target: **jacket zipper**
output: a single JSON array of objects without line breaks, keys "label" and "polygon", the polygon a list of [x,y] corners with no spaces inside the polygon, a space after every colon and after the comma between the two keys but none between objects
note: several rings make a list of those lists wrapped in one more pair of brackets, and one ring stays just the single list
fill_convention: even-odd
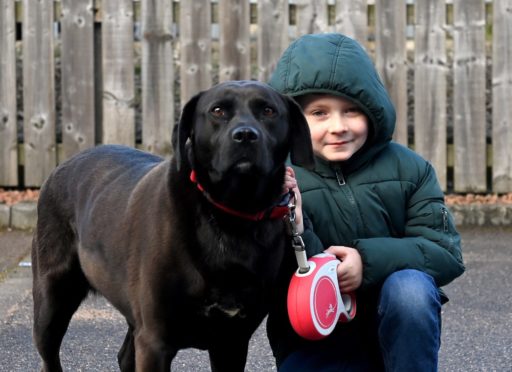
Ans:
[{"label": "jacket zipper", "polygon": [[336,170],[335,172],[338,184],[341,186],[345,185],[346,183],[345,179],[343,175],[340,171]]},{"label": "jacket zipper", "polygon": [[353,209],[354,213],[354,222],[356,226],[357,234],[360,235],[366,235],[366,230],[365,225],[362,219],[362,216],[359,210],[358,206],[351,189],[347,183],[342,171],[339,169],[334,169],[335,173],[338,184],[348,203],[348,207]]}]

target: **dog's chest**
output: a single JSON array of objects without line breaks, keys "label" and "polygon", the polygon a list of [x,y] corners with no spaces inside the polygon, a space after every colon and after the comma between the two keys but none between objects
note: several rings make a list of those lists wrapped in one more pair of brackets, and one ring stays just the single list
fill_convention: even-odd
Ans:
[{"label": "dog's chest", "polygon": [[236,318],[243,319],[251,313],[258,313],[267,301],[269,289],[269,278],[263,273],[252,271],[238,264],[231,265],[233,266],[206,273],[203,277],[203,286],[198,303],[198,315],[203,317],[212,319],[223,318]]},{"label": "dog's chest", "polygon": [[217,216],[213,216],[201,210],[195,222],[195,247],[188,247],[194,250],[194,258],[197,276],[191,279],[196,283],[193,296],[195,300],[195,314],[207,320],[224,319],[241,319],[265,312],[268,306],[269,298],[284,252],[286,239],[283,222],[279,220],[265,221],[258,223],[251,223],[227,221]]},{"label": "dog's chest", "polygon": [[209,254],[205,256],[205,266],[201,273],[203,286],[202,287],[199,314],[207,318],[244,318],[252,312],[259,312],[268,301],[268,297],[278,268],[276,264],[281,256],[279,252],[283,248],[278,246],[275,250],[267,251],[253,239],[247,240],[220,235],[213,240],[207,241],[210,246],[206,249]]}]

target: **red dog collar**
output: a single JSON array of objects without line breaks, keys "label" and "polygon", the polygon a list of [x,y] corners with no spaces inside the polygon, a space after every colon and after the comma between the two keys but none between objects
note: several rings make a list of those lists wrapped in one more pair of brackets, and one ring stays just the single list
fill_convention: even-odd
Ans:
[{"label": "red dog collar", "polygon": [[276,205],[266,210],[262,211],[252,214],[242,212],[228,207],[212,199],[210,195],[205,190],[203,186],[198,182],[195,170],[192,170],[190,176],[190,180],[197,185],[197,188],[201,191],[208,201],[216,207],[224,212],[232,215],[237,217],[253,221],[259,221],[265,219],[275,219],[282,218],[287,215],[289,211],[288,207],[288,203],[291,197],[291,193],[286,193],[281,201]]}]

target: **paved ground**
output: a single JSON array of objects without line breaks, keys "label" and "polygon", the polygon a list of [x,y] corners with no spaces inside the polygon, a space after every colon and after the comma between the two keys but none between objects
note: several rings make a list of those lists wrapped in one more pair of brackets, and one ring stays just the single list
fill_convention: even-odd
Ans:
[{"label": "paved ground", "polygon": [[[462,229],[465,259],[467,271],[463,276],[445,288],[451,300],[443,309],[443,335],[439,371],[512,371],[512,229],[478,228],[474,229]],[[30,244],[30,235],[18,232],[0,232],[0,315],[0,371],[35,371],[39,369],[39,361],[31,341],[31,287],[30,268],[18,266],[19,257],[24,257],[22,264],[27,260]],[[100,298],[91,298],[76,313],[62,346],[62,357],[65,371],[118,371],[115,358],[124,337],[125,326],[122,318],[113,308]],[[274,371],[272,356],[266,341],[263,326],[252,339],[247,371]],[[173,371],[209,371],[207,354],[192,349],[181,352],[173,364]]]}]

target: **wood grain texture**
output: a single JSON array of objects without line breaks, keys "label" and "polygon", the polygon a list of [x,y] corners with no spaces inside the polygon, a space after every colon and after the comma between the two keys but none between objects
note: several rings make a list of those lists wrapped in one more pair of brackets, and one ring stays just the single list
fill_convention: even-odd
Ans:
[{"label": "wood grain texture", "polygon": [[454,0],[454,29],[453,33],[454,45],[454,58],[453,67],[454,85],[454,99],[453,103],[454,117],[454,188],[456,192],[483,192],[487,191],[486,170],[486,138],[485,115],[485,20],[484,0]]},{"label": "wood grain texture", "polygon": [[14,0],[4,0],[0,5],[0,111],[0,185],[7,186],[17,186],[18,182],[17,120],[16,75],[15,27],[15,13]]},{"label": "wood grain texture", "polygon": [[446,33],[445,29],[446,9],[444,0],[433,0],[428,2],[417,2],[415,12],[416,21],[415,28],[414,92],[414,145],[417,152],[432,163],[435,169],[442,188],[446,190],[447,182],[447,94],[447,78],[448,70],[446,52]]},{"label": "wood grain texture", "polygon": [[134,104],[135,94],[134,81],[133,22],[133,4],[131,0],[110,0],[102,2],[102,36],[101,40],[102,46],[102,81],[103,85],[102,94],[102,142],[106,144],[121,144],[131,146],[135,146],[135,119]]},{"label": "wood grain texture", "polygon": [[212,56],[211,4],[210,0],[196,0],[194,1],[186,1],[180,2],[180,36],[179,40],[180,62],[180,97],[182,106],[194,95],[203,90],[209,88],[212,84]]},{"label": "wood grain texture", "polygon": [[142,43],[142,112],[143,116],[142,139],[143,149],[150,152],[166,157],[170,156],[172,151],[171,142],[172,128],[174,124],[174,75],[173,44],[174,34],[172,28],[173,19],[172,2],[164,0],[150,0],[142,2],[142,32],[143,36]]},{"label": "wood grain texture", "polygon": [[61,52],[62,104],[62,137],[64,158],[68,158],[80,151],[95,146],[95,118],[94,35],[93,0],[86,0],[79,2],[71,0],[62,0],[61,19]]},{"label": "wood grain texture", "polygon": [[407,66],[405,25],[406,27],[406,9],[405,2],[401,1],[387,0],[376,1],[376,65],[383,82],[389,93],[396,110],[396,125],[394,135],[394,139],[401,144],[408,145],[407,114],[408,109],[407,96]]},{"label": "wood grain texture", "polygon": [[492,183],[493,192],[504,193],[512,191],[512,68],[512,49],[511,45],[512,35],[512,0],[495,0],[493,3],[493,51],[492,60],[493,64],[492,75],[492,129],[493,158],[492,163],[493,172]]},{"label": "wood grain texture", "polygon": [[23,0],[23,22],[24,26],[23,43],[23,90],[24,112],[24,151],[25,159],[24,174],[26,186],[40,186],[56,165],[57,159],[56,155],[55,94],[55,80],[53,21],[53,0],[43,0],[35,2],[30,0]]}]

